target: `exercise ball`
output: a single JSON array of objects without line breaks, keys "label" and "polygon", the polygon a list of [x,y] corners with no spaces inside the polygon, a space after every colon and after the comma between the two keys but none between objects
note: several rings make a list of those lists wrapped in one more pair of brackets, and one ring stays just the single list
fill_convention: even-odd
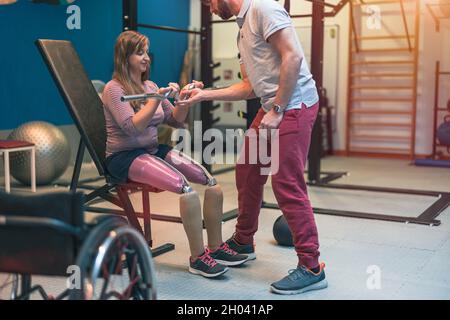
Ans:
[{"label": "exercise ball", "polygon": [[288,224],[284,216],[280,215],[276,220],[273,227],[273,234],[276,241],[279,245],[284,246],[294,246],[291,232],[288,226]]},{"label": "exercise ball", "polygon": [[[34,143],[36,147],[36,184],[43,185],[50,183],[61,176],[67,168],[70,160],[70,148],[68,140],[60,129],[50,123],[39,121],[33,121],[22,125],[12,131],[8,138],[10,140],[19,140]],[[30,185],[31,182],[30,163],[31,165],[30,152],[25,151],[23,152],[14,152],[10,154],[10,170],[13,177],[25,185]]]},{"label": "exercise ball", "polygon": [[441,145],[450,146],[450,121],[446,121],[440,125],[437,130],[437,137]]}]

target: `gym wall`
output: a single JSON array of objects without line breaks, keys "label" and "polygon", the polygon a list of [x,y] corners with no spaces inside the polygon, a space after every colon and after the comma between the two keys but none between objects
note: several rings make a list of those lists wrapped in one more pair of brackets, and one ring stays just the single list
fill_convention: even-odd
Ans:
[{"label": "gym wall", "polygon": [[72,124],[71,119],[44,63],[35,46],[34,41],[39,38],[56,39],[64,39],[72,41],[80,56],[91,79],[108,80],[112,73],[112,50],[116,36],[121,30],[121,1],[99,0],[95,1],[79,0],[74,3],[81,9],[81,30],[68,30],[66,22],[70,15],[66,13],[68,6],[61,5],[33,4],[28,1],[21,0],[12,5],[0,6],[0,33],[3,44],[0,53],[1,72],[0,85],[0,130],[12,129],[26,122],[36,120],[47,121],[56,125]]},{"label": "gym wall", "polygon": [[[80,8],[81,16],[81,30],[69,30],[66,25],[67,19],[72,15],[66,12],[68,6],[61,5],[33,4],[27,0],[19,0],[16,4],[0,6],[0,36],[2,40],[0,52],[0,131],[10,130],[26,122],[37,120],[45,121],[58,125],[67,125],[72,123],[71,119],[45,65],[34,44],[37,38],[58,39],[66,39],[72,41],[91,79],[98,79],[106,82],[110,80],[113,72],[113,47],[117,36],[122,30],[122,0],[78,0],[72,3]],[[154,53],[155,66],[150,77],[162,86],[171,81],[178,81],[188,37],[182,34],[152,30],[140,30],[150,37],[151,45],[150,51]],[[139,0],[139,22],[143,23],[168,25],[185,29],[189,23],[189,1],[169,0]]]}]

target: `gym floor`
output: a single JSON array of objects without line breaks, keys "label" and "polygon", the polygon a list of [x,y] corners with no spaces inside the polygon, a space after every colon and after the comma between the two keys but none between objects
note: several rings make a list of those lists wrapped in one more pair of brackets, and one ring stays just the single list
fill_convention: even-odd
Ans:
[{"label": "gym floor", "polygon": [[[259,230],[255,238],[257,259],[241,267],[232,269],[219,279],[206,279],[187,272],[189,251],[182,224],[152,221],[153,238],[156,246],[169,242],[176,244],[175,250],[155,258],[158,298],[195,300],[208,299],[269,299],[450,299],[450,206],[437,219],[441,221],[441,226],[428,226],[322,215],[316,215],[321,247],[321,261],[325,262],[329,287],[324,290],[291,296],[282,296],[269,293],[269,284],[287,274],[288,270],[295,267],[297,260],[293,248],[277,247],[272,234],[273,221],[282,213],[278,210],[262,209],[260,219]],[[334,156],[323,159],[322,171],[347,171],[351,175],[338,179],[336,183],[450,192],[450,170],[443,168],[414,167],[404,160],[394,160],[338,157]],[[314,207],[408,216],[417,216],[435,200],[431,197],[326,189],[312,187],[308,190]],[[151,195],[151,208],[153,212],[178,215],[178,195],[165,192]],[[224,191],[224,211],[236,208],[237,194],[234,183],[234,171],[216,176]],[[40,283],[51,293],[57,294],[64,289],[64,278],[33,277],[33,283]],[[235,219],[223,224],[224,240],[234,232]],[[81,178],[94,177],[97,171],[89,164],[83,167]],[[265,190],[265,201],[276,202],[269,182]],[[28,189],[12,183],[12,192],[29,192]],[[131,197],[137,209],[141,209],[140,196],[136,194]],[[57,186],[38,188],[38,192],[62,190]],[[71,172],[70,167],[60,182],[70,180]],[[374,269],[379,271],[379,287],[374,280]],[[194,186],[202,196],[204,187]],[[113,207],[106,203],[98,203],[96,206]],[[0,273],[0,284],[6,275]]]}]

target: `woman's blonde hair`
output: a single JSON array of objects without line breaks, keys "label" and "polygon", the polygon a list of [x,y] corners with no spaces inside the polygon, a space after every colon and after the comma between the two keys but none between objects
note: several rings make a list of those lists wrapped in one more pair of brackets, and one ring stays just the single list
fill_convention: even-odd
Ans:
[{"label": "woman's blonde hair", "polygon": [[[119,82],[122,86],[126,95],[144,94],[144,90],[141,83],[137,83],[131,78],[128,60],[131,55],[142,50],[149,45],[149,41],[147,37],[135,31],[125,31],[120,34],[116,41],[114,55],[114,68],[113,79]],[[149,66],[146,71],[141,74],[141,81],[144,82],[149,79]],[[132,101],[131,104],[134,110],[138,109],[140,105],[140,101]]]}]

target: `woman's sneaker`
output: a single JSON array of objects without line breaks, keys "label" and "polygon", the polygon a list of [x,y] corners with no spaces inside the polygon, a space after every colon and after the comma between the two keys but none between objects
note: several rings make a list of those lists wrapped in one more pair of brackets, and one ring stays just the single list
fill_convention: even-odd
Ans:
[{"label": "woman's sneaker", "polygon": [[216,277],[221,275],[228,271],[228,269],[225,265],[218,263],[215,259],[211,257],[208,251],[205,251],[203,254],[195,259],[190,258],[190,262],[189,271],[194,274],[198,274],[208,278]]},{"label": "woman's sneaker", "polygon": [[214,251],[207,250],[212,258],[213,258],[219,263],[228,266],[237,266],[242,264],[246,262],[248,258],[248,256],[243,254],[239,254],[235,251],[229,247],[229,246],[225,241],[221,246]]},{"label": "woman's sneaker", "polygon": [[239,254],[242,254],[247,255],[247,260],[252,260],[256,259],[255,249],[253,244],[241,244],[236,241],[233,233],[233,236],[225,242],[231,249]]}]

